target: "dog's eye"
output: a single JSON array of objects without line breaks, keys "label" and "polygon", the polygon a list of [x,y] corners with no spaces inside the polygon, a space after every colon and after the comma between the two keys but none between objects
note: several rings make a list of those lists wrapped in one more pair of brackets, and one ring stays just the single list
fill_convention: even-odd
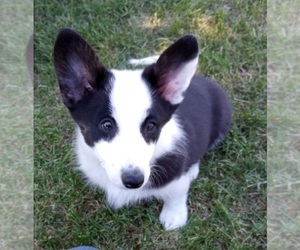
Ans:
[{"label": "dog's eye", "polygon": [[105,120],[101,121],[100,125],[103,130],[109,132],[107,131],[111,131],[112,130],[114,126],[112,121],[109,119],[103,119]]},{"label": "dog's eye", "polygon": [[149,133],[153,133],[155,131],[156,127],[156,123],[154,121],[150,121],[150,123],[149,121],[146,127],[147,132]]}]

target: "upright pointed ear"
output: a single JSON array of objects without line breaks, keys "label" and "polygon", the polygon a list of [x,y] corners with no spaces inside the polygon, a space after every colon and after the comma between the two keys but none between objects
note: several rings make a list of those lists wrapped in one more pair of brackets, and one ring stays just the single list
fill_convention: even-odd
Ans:
[{"label": "upright pointed ear", "polygon": [[97,88],[101,87],[101,82],[108,78],[109,72],[103,67],[96,54],[84,39],[76,32],[70,29],[62,29],[58,35],[54,49],[54,63],[59,84],[64,104],[69,108],[73,107],[77,102],[83,100],[83,98],[94,93]]},{"label": "upright pointed ear", "polygon": [[180,104],[184,97],[185,92],[189,85],[192,78],[195,73],[197,67],[199,51],[197,40],[195,36],[191,35],[186,35],[178,40],[165,50],[159,58],[158,62],[144,69],[143,75],[150,83],[151,85],[161,98],[169,102],[174,105]]}]

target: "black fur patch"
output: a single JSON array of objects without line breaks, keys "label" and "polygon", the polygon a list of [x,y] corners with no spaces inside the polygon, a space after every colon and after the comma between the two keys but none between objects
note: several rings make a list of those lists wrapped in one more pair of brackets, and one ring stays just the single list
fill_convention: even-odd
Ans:
[{"label": "black fur patch", "polygon": [[[105,89],[107,90],[98,90],[92,95],[83,99],[71,108],[69,110],[74,120],[79,126],[84,137],[86,143],[90,146],[94,146],[94,143],[101,140],[111,141],[118,132],[118,128],[116,123],[113,124],[114,126],[112,130],[107,132],[100,128],[101,124],[100,124],[104,119],[108,118],[112,119],[112,113],[111,106],[109,98],[110,88]],[[111,83],[107,82],[107,86],[111,86]]]},{"label": "black fur patch", "polygon": [[150,180],[151,185],[149,186],[152,188],[158,188],[162,187],[184,174],[184,167],[186,164],[186,159],[184,156],[177,152],[178,153],[169,153],[164,155],[156,160],[151,168],[151,172],[149,182]]}]

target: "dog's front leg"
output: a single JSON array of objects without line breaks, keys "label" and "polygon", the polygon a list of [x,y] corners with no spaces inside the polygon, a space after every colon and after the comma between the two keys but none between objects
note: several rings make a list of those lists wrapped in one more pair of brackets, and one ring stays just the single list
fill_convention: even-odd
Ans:
[{"label": "dog's front leg", "polygon": [[186,224],[188,216],[187,201],[187,195],[183,195],[182,197],[173,198],[173,199],[166,201],[164,201],[164,203],[162,211],[160,215],[160,221],[164,226],[166,230],[170,230],[177,229],[184,226]]},{"label": "dog's front leg", "polygon": [[164,204],[160,216],[160,222],[162,223],[166,230],[170,230],[177,229],[184,226],[186,224],[188,216],[187,200],[189,185],[190,187],[190,178],[186,175],[185,175],[169,184],[166,188],[167,190],[166,194],[163,198]]}]

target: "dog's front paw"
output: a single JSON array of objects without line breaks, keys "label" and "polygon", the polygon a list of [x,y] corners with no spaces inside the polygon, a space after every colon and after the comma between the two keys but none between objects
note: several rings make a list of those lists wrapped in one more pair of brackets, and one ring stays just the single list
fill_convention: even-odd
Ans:
[{"label": "dog's front paw", "polygon": [[179,207],[171,206],[166,207],[164,204],[164,206],[161,213],[159,218],[161,222],[166,230],[172,230],[177,229],[184,226],[185,225],[187,221],[188,213],[186,205],[184,206],[177,206]]}]

